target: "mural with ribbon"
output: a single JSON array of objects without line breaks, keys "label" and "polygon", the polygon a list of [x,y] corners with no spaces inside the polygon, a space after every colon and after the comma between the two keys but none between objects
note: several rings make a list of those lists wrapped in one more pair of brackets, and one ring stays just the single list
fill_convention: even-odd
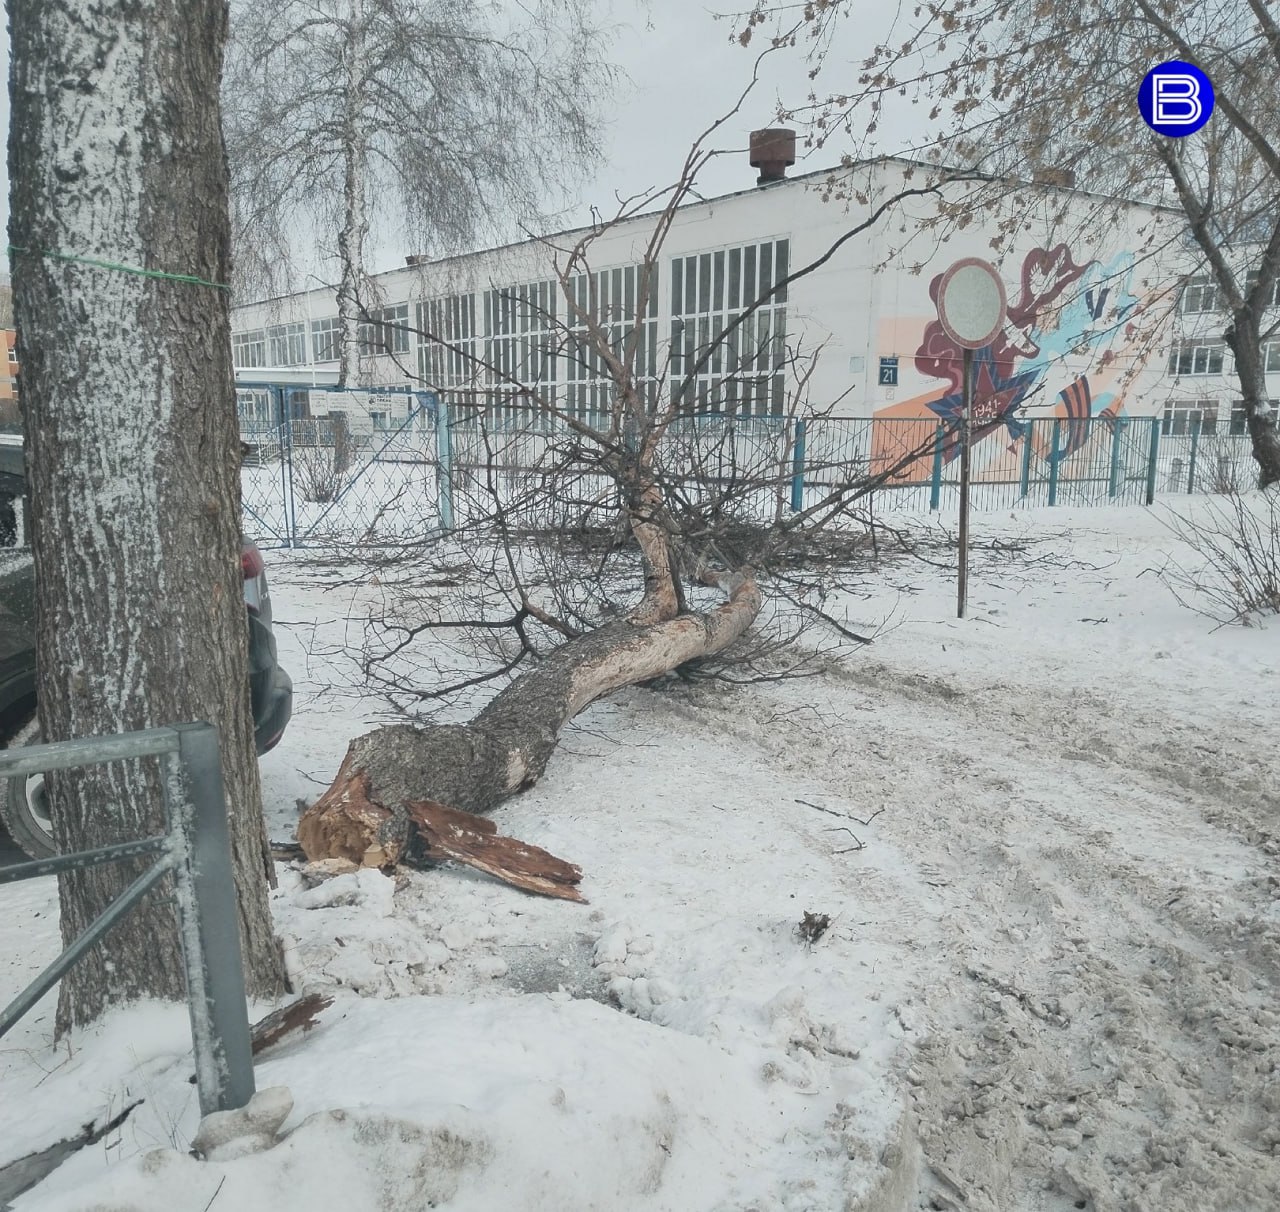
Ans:
[{"label": "mural with ribbon", "polygon": [[[1045,462],[1055,456],[1044,425],[1032,431],[1026,420],[1031,415],[1061,418],[1056,458],[1062,459],[1083,447],[1096,427],[1091,422],[1096,418],[1108,432],[1124,410],[1124,392],[1120,371],[1141,336],[1136,322],[1142,301],[1133,293],[1134,255],[1125,252],[1105,263],[1095,260],[1078,263],[1066,243],[1037,248],[1025,254],[1015,286],[1005,288],[1009,301],[1005,326],[989,344],[974,352],[973,441],[976,450],[984,441],[1001,439],[1011,452],[1028,435],[1037,458]],[[941,382],[938,388],[908,400],[876,409],[874,415],[883,420],[933,417],[946,422],[958,422],[962,412],[962,351],[946,333],[937,316],[937,296],[943,274],[933,277],[928,292],[934,315],[926,321],[912,362],[918,375]],[[943,458],[948,462],[959,454],[958,438],[953,430],[944,441]],[[898,318],[893,327],[900,337],[905,318]],[[893,451],[885,449],[879,457],[889,458]]]}]

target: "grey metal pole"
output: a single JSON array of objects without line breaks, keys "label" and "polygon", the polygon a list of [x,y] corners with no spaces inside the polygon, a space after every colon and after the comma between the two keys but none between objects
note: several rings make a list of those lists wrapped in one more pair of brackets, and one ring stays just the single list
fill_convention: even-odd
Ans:
[{"label": "grey metal pole", "polygon": [[182,944],[186,969],[196,1071],[202,1114],[243,1107],[255,1093],[251,1043],[238,924],[238,912],[217,732],[210,724],[175,725],[179,738],[178,755],[166,759],[166,794],[175,840],[182,842],[174,863]]},{"label": "grey metal pole", "polygon": [[452,531],[454,527],[454,504],[452,438],[450,427],[449,406],[444,397],[437,397],[437,452],[438,474],[438,507],[439,523],[441,531]]},{"label": "grey metal pole", "polygon": [[278,413],[280,422],[281,468],[282,500],[288,545],[290,549],[298,548],[296,510],[296,503],[294,489],[294,469],[292,455],[292,439],[293,429],[292,418],[286,415],[283,387],[272,388],[280,400]]},{"label": "grey metal pole", "polygon": [[170,861],[166,858],[142,874],[64,951],[0,1013],[0,1038],[99,941],[120,921],[135,908],[150,889],[162,879],[170,868]]},{"label": "grey metal pole", "polygon": [[957,618],[964,619],[966,611],[968,567],[970,463],[970,448],[972,413],[972,373],[973,351],[965,347],[962,362],[962,400],[960,488],[959,516],[957,600]]}]

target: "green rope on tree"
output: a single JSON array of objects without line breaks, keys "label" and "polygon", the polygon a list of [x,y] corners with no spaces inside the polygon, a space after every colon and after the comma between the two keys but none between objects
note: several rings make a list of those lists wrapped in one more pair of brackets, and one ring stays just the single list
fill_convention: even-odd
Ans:
[{"label": "green rope on tree", "polygon": [[50,258],[139,276],[213,288],[221,290],[231,290],[230,285],[207,280],[194,275],[173,273],[149,269],[51,250],[34,250],[19,246],[7,245],[8,254],[32,254]]}]

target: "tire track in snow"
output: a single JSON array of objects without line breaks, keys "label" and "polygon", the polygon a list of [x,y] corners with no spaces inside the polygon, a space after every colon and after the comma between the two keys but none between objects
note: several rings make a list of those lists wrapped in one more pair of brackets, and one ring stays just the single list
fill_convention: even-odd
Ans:
[{"label": "tire track in snow", "polygon": [[[746,695],[696,696],[700,718],[759,746],[774,763],[823,784],[853,812],[888,809],[865,833],[869,850],[850,858],[846,885],[915,975],[929,1030],[902,1058],[924,1160],[916,1207],[1017,1210],[1161,1208],[1162,1212],[1231,1212],[1280,1206],[1280,1021],[1274,1011],[1280,989],[1280,889],[1274,867],[1276,800],[1257,775],[1266,758],[1250,741],[1179,721],[1118,713],[1097,694],[1048,695],[1005,685],[965,685],[862,665],[822,683],[833,725],[823,731],[789,708],[788,692],[756,687]],[[915,865],[917,881],[876,879],[877,854],[892,846]]]}]

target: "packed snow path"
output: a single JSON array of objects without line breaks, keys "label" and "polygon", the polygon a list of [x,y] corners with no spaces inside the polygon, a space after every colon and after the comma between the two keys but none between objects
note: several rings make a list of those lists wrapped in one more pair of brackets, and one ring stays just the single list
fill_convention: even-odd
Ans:
[{"label": "packed snow path", "polygon": [[[1219,630],[1178,606],[1149,574],[1171,540],[1147,510],[986,520],[980,536],[1004,544],[976,558],[971,618],[957,622],[946,571],[911,562],[880,571],[849,611],[862,628],[893,616],[873,647],[820,678],[740,689],[711,685],[625,693],[575,723],[542,784],[495,813],[500,828],[582,864],[588,908],[534,900],[464,872],[347,875],[314,885],[285,868],[274,907],[302,983],[339,998],[313,1034],[262,1061],[259,1085],[288,1085],[296,1101],[283,1144],[240,1161],[197,1163],[182,1152],[196,1127],[180,1011],[126,1011],[62,1060],[35,1026],[0,1062],[13,1154],[48,1143],[54,1123],[81,1124],[140,1087],[149,1097],[105,1151],[77,1156],[17,1208],[202,1209],[211,1196],[249,1212],[343,1205],[347,1212],[436,1206],[462,1212],[631,1212],[1068,1212],[1269,1212],[1280,1205],[1280,796],[1275,779],[1280,627]],[[276,837],[290,829],[295,798],[315,794],[362,723],[329,664],[286,637],[282,653],[299,675],[299,711],[289,737],[262,765]],[[332,617],[332,606],[285,566],[275,571],[279,618]],[[828,914],[831,926],[813,943],[795,932],[804,912]],[[17,930],[40,898],[27,891],[6,924]]]}]

